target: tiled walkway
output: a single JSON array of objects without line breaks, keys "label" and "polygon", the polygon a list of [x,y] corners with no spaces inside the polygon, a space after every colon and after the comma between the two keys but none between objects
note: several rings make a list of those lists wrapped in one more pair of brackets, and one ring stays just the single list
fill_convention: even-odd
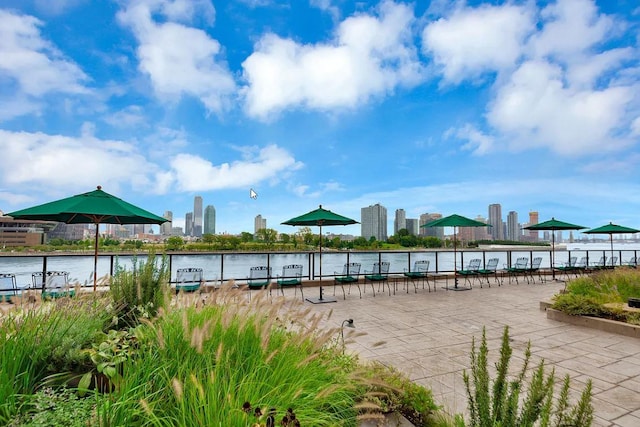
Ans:
[{"label": "tiled walkway", "polygon": [[[461,372],[469,367],[469,354],[473,336],[478,344],[485,326],[489,349],[490,367],[497,360],[504,326],[509,325],[513,355],[511,365],[513,371],[519,371],[527,342],[531,341],[533,367],[542,357],[549,369],[554,366],[558,381],[568,373],[576,390],[581,391],[588,377],[593,380],[594,426],[640,426],[640,340],[549,320],[539,308],[540,301],[546,300],[563,288],[564,283],[511,284],[473,289],[469,291],[447,291],[439,287],[436,292],[419,289],[417,294],[411,289],[408,295],[401,287],[395,296],[380,292],[373,298],[370,287],[360,300],[357,289],[343,301],[341,293],[337,303],[307,305],[317,312],[334,310],[328,324],[338,328],[344,319],[353,318],[357,332],[366,333],[348,339],[347,350],[359,353],[361,357],[374,359],[392,365],[408,374],[412,380],[432,389],[435,397],[451,413],[465,412],[467,401]],[[304,296],[317,296],[318,288],[308,288]],[[330,287],[325,289],[330,294],[334,293]],[[345,336],[349,336],[350,329],[345,329]]]}]

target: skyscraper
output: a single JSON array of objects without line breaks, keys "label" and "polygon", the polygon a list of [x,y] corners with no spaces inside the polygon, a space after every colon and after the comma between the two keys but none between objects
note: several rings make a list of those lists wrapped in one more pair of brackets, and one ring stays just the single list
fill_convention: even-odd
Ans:
[{"label": "skyscraper", "polygon": [[490,233],[493,240],[504,240],[503,223],[501,212],[501,204],[490,204],[488,211],[488,216],[489,224],[491,225],[490,229]]},{"label": "skyscraper", "polygon": [[419,223],[418,219],[414,219],[408,218],[406,220],[406,228],[411,236],[418,236],[419,232]]},{"label": "skyscraper", "polygon": [[361,209],[361,236],[368,240],[372,237],[379,241],[387,241],[387,209],[383,206],[379,204],[375,204]]},{"label": "skyscraper", "polygon": [[[530,211],[529,214],[529,226],[534,225],[539,223],[539,219],[538,212],[536,211]],[[534,241],[538,241],[539,237],[538,231],[533,230],[529,230],[529,235],[531,240]]]},{"label": "skyscraper", "polygon": [[214,205],[207,205],[204,211],[204,225],[203,234],[215,234],[216,226],[215,228],[216,218],[216,213]]},{"label": "skyscraper", "polygon": [[258,230],[267,228],[267,222],[266,218],[262,218],[260,214],[255,217],[254,224],[254,234],[258,232]]},{"label": "skyscraper", "polygon": [[421,227],[428,223],[442,218],[442,214],[436,213],[426,213],[419,216],[419,236],[425,236],[436,237],[442,240],[444,239],[444,227]]},{"label": "skyscraper", "polygon": [[520,227],[518,223],[518,217],[517,212],[513,211],[509,211],[507,218],[507,236],[506,236],[508,240],[516,241],[520,241]]},{"label": "skyscraper", "polygon": [[201,237],[203,229],[203,201],[201,196],[195,196],[194,200],[193,223],[193,228],[192,235],[195,237]]},{"label": "skyscraper", "polygon": [[395,213],[394,226],[394,235],[397,235],[399,230],[403,229],[407,229],[406,217],[406,213],[404,209],[396,209]]},{"label": "skyscraper", "polygon": [[163,217],[168,220],[167,222],[163,223],[160,227],[161,234],[165,236],[169,236],[172,235],[172,211],[165,211]]},{"label": "skyscraper", "polygon": [[184,232],[185,236],[193,236],[193,212],[189,212],[185,214],[185,227]]}]

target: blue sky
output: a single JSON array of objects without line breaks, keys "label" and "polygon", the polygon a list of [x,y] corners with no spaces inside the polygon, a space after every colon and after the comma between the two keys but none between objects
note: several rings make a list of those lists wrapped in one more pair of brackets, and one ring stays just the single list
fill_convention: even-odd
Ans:
[{"label": "blue sky", "polygon": [[[487,216],[488,204],[501,202],[504,218],[513,209],[525,223],[530,210],[538,210],[541,222],[552,217],[594,228],[610,221],[638,228],[640,224],[640,8],[636,0],[460,1],[239,0],[235,1],[177,0],[92,1],[88,0],[2,0],[0,12],[0,210],[8,212],[103,186],[104,190],[158,214],[171,209],[177,225],[182,225],[196,194],[217,209],[217,232],[253,231],[254,217],[261,213],[269,227],[292,234],[296,229],[279,223],[319,206],[359,220],[360,208],[381,202],[388,210],[391,234],[395,209],[404,208],[409,218],[432,212]],[[330,231],[359,234],[359,225]],[[259,194],[255,201],[248,196],[252,188]]]}]

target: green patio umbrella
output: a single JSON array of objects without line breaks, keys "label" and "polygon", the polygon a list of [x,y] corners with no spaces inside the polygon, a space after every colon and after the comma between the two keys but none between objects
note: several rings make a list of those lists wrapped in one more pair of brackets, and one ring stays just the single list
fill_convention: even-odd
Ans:
[{"label": "green patio umbrella", "polygon": [[555,271],[554,267],[555,263],[555,231],[562,230],[580,230],[586,228],[582,226],[569,223],[557,220],[553,216],[552,219],[541,223],[535,224],[523,228],[525,229],[535,231],[552,231],[552,243],[551,260],[552,280],[555,280]]},{"label": "green patio umbrella", "polygon": [[17,219],[40,220],[62,222],[68,224],[95,224],[96,228],[94,255],[94,291],[96,290],[99,228],[99,224],[162,224],[168,220],[131,204],[105,192],[98,186],[96,190],[6,214]]},{"label": "green patio umbrella", "polygon": [[617,225],[610,222],[609,224],[586,231],[582,233],[589,234],[609,234],[611,250],[611,259],[613,259],[613,234],[629,234],[640,233],[640,230],[628,227]]},{"label": "green patio umbrella", "polygon": [[327,226],[346,225],[357,224],[358,222],[354,220],[332,212],[322,208],[321,204],[319,208],[297,217],[288,220],[281,224],[296,226],[319,226],[319,263],[320,291],[319,298],[307,298],[306,300],[313,303],[319,303],[336,302],[336,298],[327,298],[323,297],[322,277],[322,227]]},{"label": "green patio umbrella", "polygon": [[459,290],[458,286],[457,267],[457,250],[456,227],[486,227],[491,225],[456,214],[453,214],[446,217],[432,221],[421,226],[422,227],[454,227],[454,289]]}]

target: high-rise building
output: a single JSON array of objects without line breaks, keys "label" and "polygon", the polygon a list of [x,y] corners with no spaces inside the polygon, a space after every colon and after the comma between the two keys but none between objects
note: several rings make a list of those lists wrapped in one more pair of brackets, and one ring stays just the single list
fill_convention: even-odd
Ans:
[{"label": "high-rise building", "polygon": [[520,226],[518,222],[518,217],[517,212],[513,211],[509,211],[507,218],[507,240],[516,241],[520,241]]},{"label": "high-rise building", "polygon": [[215,234],[216,226],[215,228],[216,218],[216,213],[214,205],[207,205],[204,211],[204,225],[203,234]]},{"label": "high-rise building", "polygon": [[504,240],[503,223],[500,204],[490,204],[488,211],[488,222],[491,226],[489,231],[493,240]]},{"label": "high-rise building", "polygon": [[185,216],[185,227],[184,232],[185,236],[193,236],[193,214],[192,212],[188,212]]},{"label": "high-rise building", "polygon": [[168,221],[162,224],[161,224],[160,228],[161,234],[165,236],[169,236],[172,235],[172,218],[173,216],[172,211],[165,211],[163,217],[168,220]]},{"label": "high-rise building", "polygon": [[406,213],[404,209],[396,209],[395,213],[394,226],[394,235],[397,235],[399,230],[403,229],[407,229],[406,218]]},{"label": "high-rise building", "polygon": [[201,237],[203,230],[203,201],[201,196],[195,196],[194,199],[193,224],[193,228],[192,235],[195,237]]},{"label": "high-rise building", "polygon": [[[538,224],[539,222],[539,216],[537,211],[530,211],[529,214],[529,226]],[[532,241],[538,241],[539,237],[538,231],[533,230],[529,230],[529,236]]]},{"label": "high-rise building", "polygon": [[[491,240],[490,227],[475,227],[475,231],[474,232],[476,241],[477,240]],[[486,218],[481,215],[477,215],[475,219],[475,220],[483,223],[488,224],[488,222],[487,218]]]},{"label": "high-rise building", "polygon": [[420,220],[416,219],[407,218],[406,221],[406,228],[411,236],[418,236],[419,232],[419,221]]},{"label": "high-rise building", "polygon": [[258,232],[258,230],[267,228],[267,222],[266,218],[262,218],[260,214],[255,217],[254,224],[254,234]]},{"label": "high-rise building", "polygon": [[436,220],[442,218],[442,214],[436,213],[426,213],[419,216],[419,236],[425,236],[436,237],[442,240],[444,239],[444,227],[423,227],[423,225]]},{"label": "high-rise building", "polygon": [[368,240],[372,237],[379,241],[387,241],[387,209],[383,206],[379,204],[375,204],[361,209],[361,236]]}]

